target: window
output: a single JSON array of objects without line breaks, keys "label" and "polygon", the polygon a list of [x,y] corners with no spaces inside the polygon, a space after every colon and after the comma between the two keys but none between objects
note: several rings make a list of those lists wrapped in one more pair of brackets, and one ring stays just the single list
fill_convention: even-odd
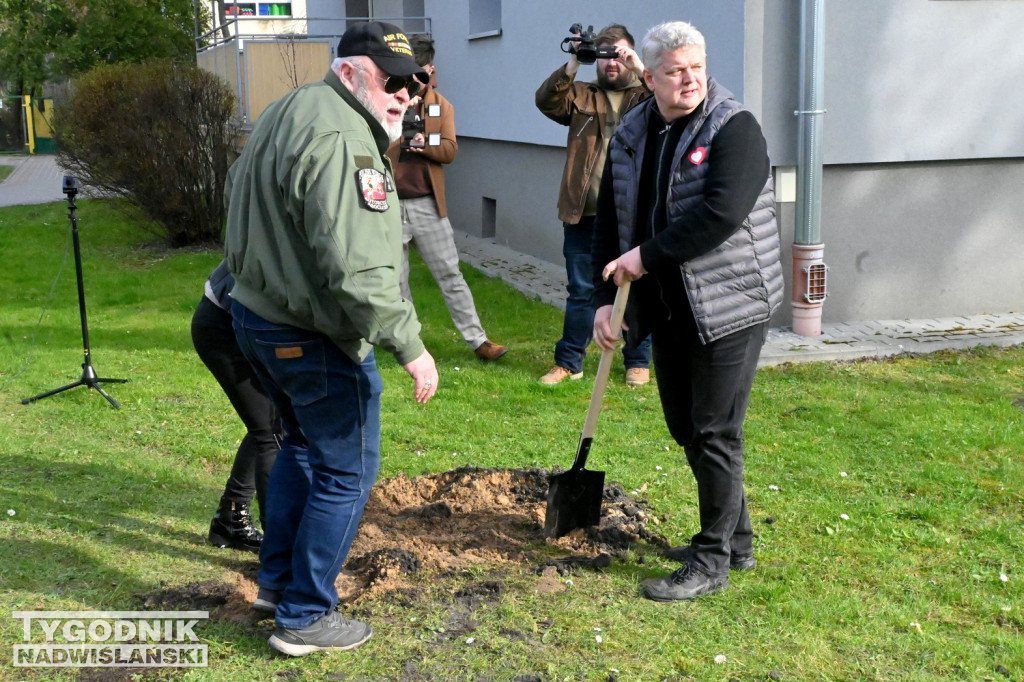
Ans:
[{"label": "window", "polygon": [[482,232],[481,236],[484,238],[495,238],[496,234],[496,219],[497,215],[496,208],[496,199],[484,196],[482,199],[482,218],[481,222]]},{"label": "window", "polygon": [[501,0],[471,0],[469,4],[469,39],[481,38],[501,35]]},{"label": "window", "polygon": [[225,15],[230,17],[232,16],[243,17],[256,16],[256,7],[255,3],[225,3]]},{"label": "window", "polygon": [[231,17],[248,18],[246,17],[265,18],[292,17],[292,2],[225,2],[225,15]]}]

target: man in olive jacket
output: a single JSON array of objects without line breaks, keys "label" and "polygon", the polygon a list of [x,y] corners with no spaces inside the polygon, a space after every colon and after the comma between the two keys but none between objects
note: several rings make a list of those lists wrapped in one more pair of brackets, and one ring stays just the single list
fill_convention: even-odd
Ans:
[{"label": "man in olive jacket", "polygon": [[[643,63],[633,48],[635,40],[621,24],[612,24],[602,29],[594,38],[595,45],[614,47],[618,55],[616,59],[596,59],[597,80],[590,82],[577,81],[576,76],[580,63],[573,52],[567,63],[553,72],[535,93],[536,106],[543,114],[559,124],[567,126],[567,156],[558,198],[558,217],[563,223],[563,252],[567,274],[567,298],[561,339],[555,345],[554,358],[555,366],[539,380],[542,385],[555,385],[567,379],[582,379],[584,357],[591,338],[594,315],[591,248],[598,193],[608,143],[620,119],[625,113],[651,95],[639,78],[643,71]],[[650,341],[645,339],[638,347],[623,347],[623,355],[627,384],[635,387],[649,382]]]},{"label": "man in olive jacket", "polygon": [[399,282],[402,231],[391,165],[384,152],[401,133],[401,120],[413,94],[428,77],[415,62],[406,35],[390,24],[374,22],[354,24],[341,38],[336,60],[322,82],[300,87],[265,109],[228,177],[225,255],[234,280],[232,312],[237,340],[281,414],[284,439],[268,483],[265,537],[261,546],[256,609],[275,613],[276,628],[268,643],[282,653],[298,656],[321,650],[354,648],[371,637],[371,626],[340,615],[334,582],[348,553],[380,464],[380,395],[383,387],[372,349],[376,346],[392,353],[414,380],[414,399],[424,404],[434,395],[439,380],[434,361],[419,338],[420,326],[411,303],[401,297]]}]

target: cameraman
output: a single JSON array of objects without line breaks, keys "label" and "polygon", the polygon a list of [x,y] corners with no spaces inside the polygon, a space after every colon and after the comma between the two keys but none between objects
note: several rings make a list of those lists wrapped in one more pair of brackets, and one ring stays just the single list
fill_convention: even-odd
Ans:
[{"label": "cameraman", "polygon": [[436,71],[433,62],[435,52],[432,39],[415,37],[410,40],[416,62],[430,75],[430,81],[417,102],[410,106],[403,124],[403,137],[387,150],[392,163],[400,202],[403,228],[403,251],[401,280],[402,296],[411,301],[408,251],[410,241],[414,244],[440,288],[455,326],[478,358],[485,361],[497,360],[508,351],[507,347],[493,343],[488,339],[479,319],[471,292],[459,268],[459,258],[446,209],[443,165],[454,161],[457,151],[453,106],[436,91]]},{"label": "cameraman", "polygon": [[[581,378],[586,349],[592,337],[594,314],[591,246],[599,187],[609,140],[623,114],[651,95],[641,80],[644,65],[634,49],[634,38],[622,24],[610,24],[593,37],[595,47],[611,46],[616,49],[617,59],[596,59],[597,79],[591,83],[574,81],[580,64],[574,49],[567,63],[554,71],[536,92],[536,105],[543,114],[557,123],[568,126],[566,163],[558,197],[558,216],[564,225],[563,254],[567,268],[568,290],[562,337],[555,346],[555,367],[539,379],[541,384],[554,385],[564,380]],[[623,346],[627,385],[638,386],[649,382],[650,340],[646,339],[637,347]]]}]

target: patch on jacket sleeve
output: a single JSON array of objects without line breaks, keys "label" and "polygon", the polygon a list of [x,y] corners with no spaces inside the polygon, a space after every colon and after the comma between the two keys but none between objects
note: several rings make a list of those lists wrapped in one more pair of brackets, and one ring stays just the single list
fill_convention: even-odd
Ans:
[{"label": "patch on jacket sleeve", "polygon": [[690,162],[694,165],[699,165],[705,160],[707,155],[706,148],[702,146],[697,148],[688,155]]},{"label": "patch on jacket sleeve", "polygon": [[371,210],[381,212],[388,210],[387,194],[385,186],[385,174],[375,168],[362,168],[357,171],[357,180],[365,207]]},{"label": "patch on jacket sleeve", "polygon": [[357,168],[372,168],[374,164],[374,160],[372,156],[368,156],[357,155],[352,158]]}]

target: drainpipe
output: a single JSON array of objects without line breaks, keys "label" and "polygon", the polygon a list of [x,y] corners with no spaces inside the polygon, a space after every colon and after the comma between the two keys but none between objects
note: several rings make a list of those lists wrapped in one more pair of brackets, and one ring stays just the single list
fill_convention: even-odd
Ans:
[{"label": "drainpipe", "polygon": [[825,110],[823,106],[824,60],[824,12],[825,0],[801,0],[800,73],[800,110],[793,113],[799,117],[798,130],[797,202],[793,252],[793,281],[792,294],[793,332],[803,336],[817,336],[821,334],[822,305],[826,296],[826,278],[828,269],[822,259],[824,247],[820,231],[822,174],[821,147],[821,130]]}]

